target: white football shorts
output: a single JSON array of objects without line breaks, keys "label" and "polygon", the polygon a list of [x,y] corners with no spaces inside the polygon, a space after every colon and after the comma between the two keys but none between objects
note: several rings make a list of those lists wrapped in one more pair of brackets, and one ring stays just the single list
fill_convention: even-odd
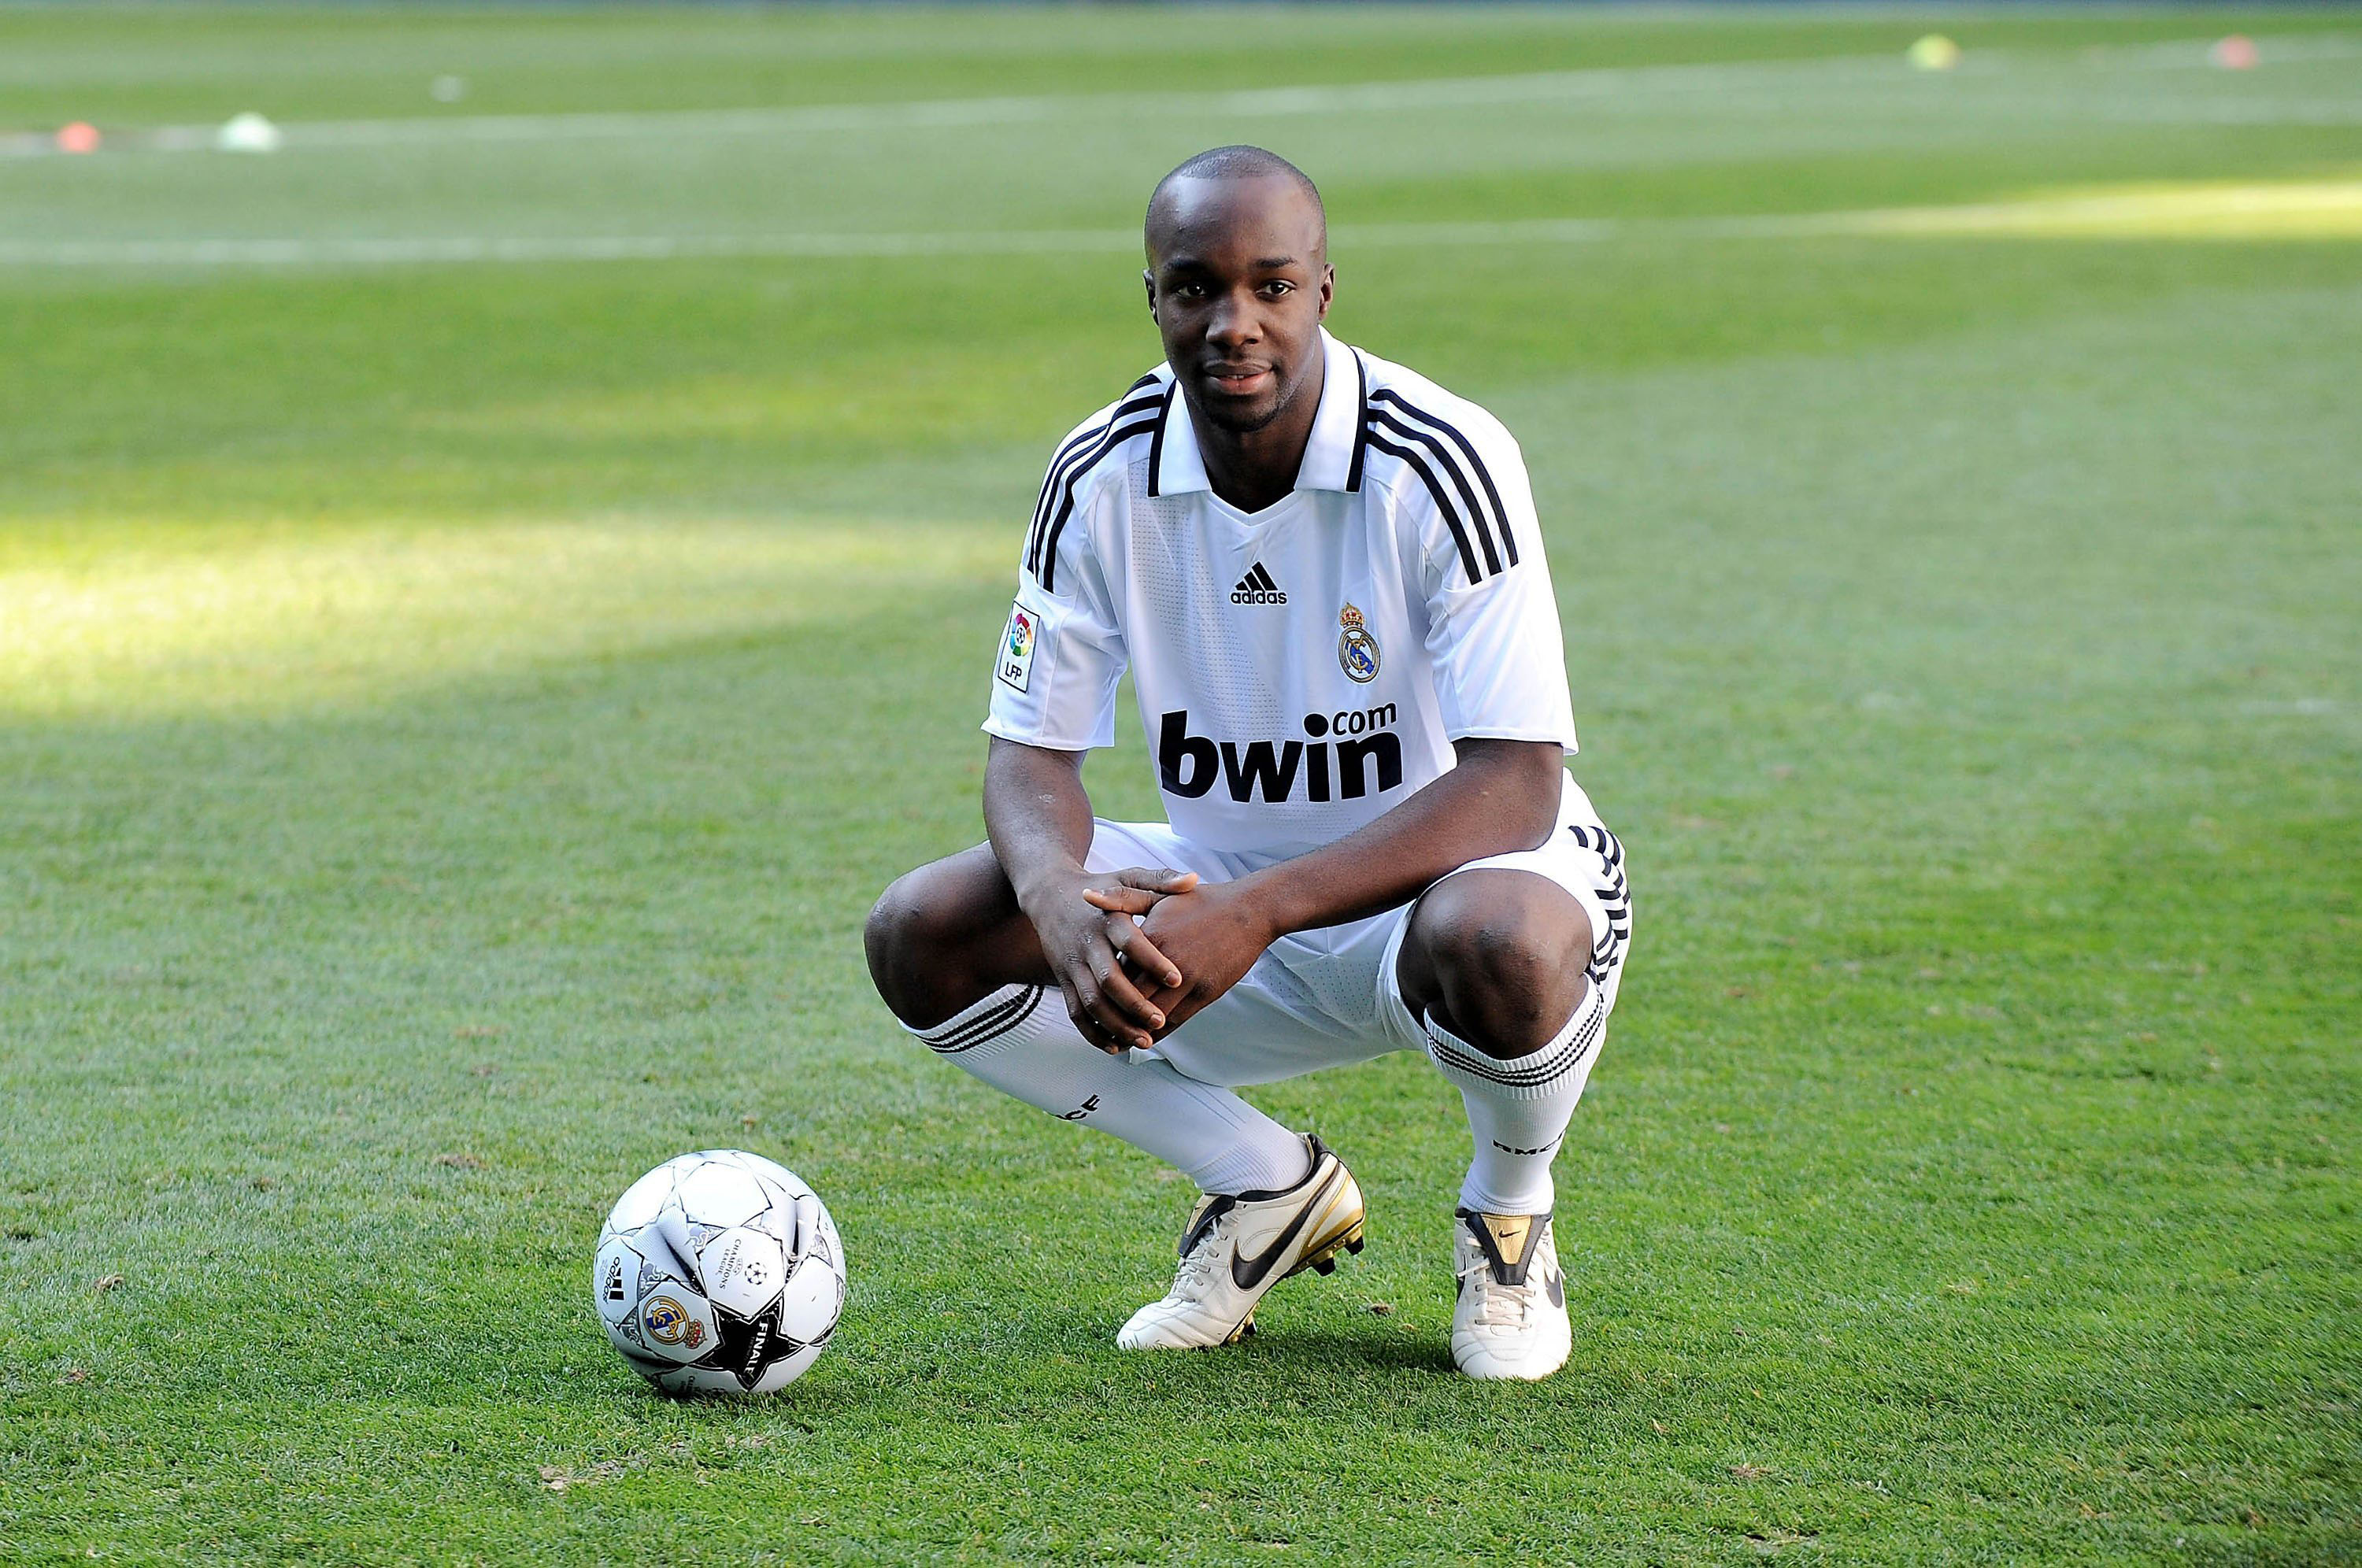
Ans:
[{"label": "white football shorts", "polygon": [[[1142,1055],[1159,1055],[1188,1077],[1224,1088],[1274,1082],[1399,1051],[1426,1051],[1427,1037],[1399,995],[1396,964],[1413,906],[1406,905],[1353,922],[1287,935],[1273,944],[1236,986]],[[1586,795],[1567,774],[1558,823],[1548,842],[1535,849],[1477,859],[1454,870],[1516,869],[1542,876],[1567,891],[1585,911],[1595,942],[1587,974],[1612,1011],[1630,937],[1630,904],[1620,843],[1600,822]],[[1119,823],[1098,819],[1087,868],[1096,871],[1163,867],[1197,873],[1207,882],[1229,881],[1271,863],[1268,856],[1247,856],[1191,843],[1163,823]]]}]

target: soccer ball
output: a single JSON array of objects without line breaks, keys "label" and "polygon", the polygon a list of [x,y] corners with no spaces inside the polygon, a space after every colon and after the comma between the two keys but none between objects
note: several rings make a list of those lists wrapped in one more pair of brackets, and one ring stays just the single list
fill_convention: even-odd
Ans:
[{"label": "soccer ball", "polygon": [[723,1150],[679,1155],[649,1173],[626,1189],[605,1221],[593,1265],[593,1298],[612,1342],[632,1367],[668,1393],[744,1396],[776,1392],[801,1375],[818,1358],[839,1319],[846,1288],[842,1245],[827,1209],[800,1177],[773,1161],[745,1152]]}]

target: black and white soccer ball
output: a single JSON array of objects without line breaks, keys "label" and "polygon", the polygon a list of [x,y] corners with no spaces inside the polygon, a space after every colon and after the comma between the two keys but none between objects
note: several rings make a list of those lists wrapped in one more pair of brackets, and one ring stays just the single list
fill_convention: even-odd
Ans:
[{"label": "black and white soccer ball", "polygon": [[845,1294],[844,1254],[835,1226],[818,1197],[793,1173],[771,1160],[742,1151],[717,1150],[678,1155],[626,1189],[605,1221],[594,1263],[592,1283],[596,1305],[612,1342],[629,1364],[668,1393],[747,1396],[775,1392],[799,1377],[818,1358],[838,1321]]}]

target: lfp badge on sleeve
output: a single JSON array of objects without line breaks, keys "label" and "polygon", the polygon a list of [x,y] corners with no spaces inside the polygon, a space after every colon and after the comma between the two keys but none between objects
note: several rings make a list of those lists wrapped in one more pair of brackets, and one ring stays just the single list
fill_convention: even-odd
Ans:
[{"label": "lfp badge on sleeve", "polygon": [[1014,607],[1007,626],[998,671],[999,679],[1020,691],[1027,690],[1035,646],[1038,623],[1033,613],[1019,605]]}]

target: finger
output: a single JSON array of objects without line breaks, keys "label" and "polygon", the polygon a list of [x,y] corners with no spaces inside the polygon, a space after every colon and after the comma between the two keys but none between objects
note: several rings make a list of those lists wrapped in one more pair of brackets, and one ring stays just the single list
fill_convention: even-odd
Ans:
[{"label": "finger", "polygon": [[1085,889],[1083,898],[1092,906],[1107,911],[1132,915],[1145,915],[1166,895],[1127,887],[1120,887],[1107,889]]},{"label": "finger", "polygon": [[[1125,956],[1133,971],[1163,988],[1178,988],[1183,982],[1182,971],[1154,945],[1142,929],[1126,914],[1108,922],[1108,937],[1110,944]],[[1151,1005],[1157,1005],[1152,997]]]},{"label": "finger", "polygon": [[1198,983],[1186,986],[1180,994],[1170,998],[1160,994],[1156,999],[1163,1008],[1168,1021],[1164,1032],[1168,1033],[1183,1025],[1192,1017],[1220,999],[1231,988],[1228,985],[1214,988]]},{"label": "finger", "polygon": [[1194,889],[1198,882],[1198,874],[1168,868],[1129,867],[1116,873],[1116,880],[1124,887],[1164,894],[1179,893]]},{"label": "finger", "polygon": [[1108,1037],[1079,991],[1072,985],[1064,985],[1063,988],[1070,1020],[1089,1045],[1106,1055],[1120,1055],[1129,1049],[1128,1044]]},{"label": "finger", "polygon": [[1163,898],[1196,889],[1199,882],[1198,874],[1164,868],[1129,867],[1114,873],[1115,887],[1085,889],[1086,900],[1099,908],[1114,912],[1145,914]]},{"label": "finger", "polygon": [[1168,1021],[1166,1033],[1180,1027],[1216,998],[1201,996],[1194,989],[1180,996],[1164,1010]]},{"label": "finger", "polygon": [[[1107,1023],[1112,1032],[1127,1036],[1145,1029],[1161,1027],[1164,1020],[1161,1010],[1149,1004],[1109,949],[1091,963],[1098,996],[1094,1012]],[[1144,1045],[1152,1043],[1144,1037],[1136,1043]]]},{"label": "finger", "polygon": [[1113,1055],[1131,1049],[1144,1049],[1153,1044],[1153,1038],[1147,1032],[1127,1019],[1104,996],[1086,990],[1083,1000],[1094,1024],[1097,1039],[1102,1049]]},{"label": "finger", "polygon": [[1165,1008],[1166,1025],[1153,1032],[1154,1039],[1160,1042],[1170,1037],[1187,1019],[1176,1014],[1181,993],[1169,993],[1173,998],[1172,1003]]}]

